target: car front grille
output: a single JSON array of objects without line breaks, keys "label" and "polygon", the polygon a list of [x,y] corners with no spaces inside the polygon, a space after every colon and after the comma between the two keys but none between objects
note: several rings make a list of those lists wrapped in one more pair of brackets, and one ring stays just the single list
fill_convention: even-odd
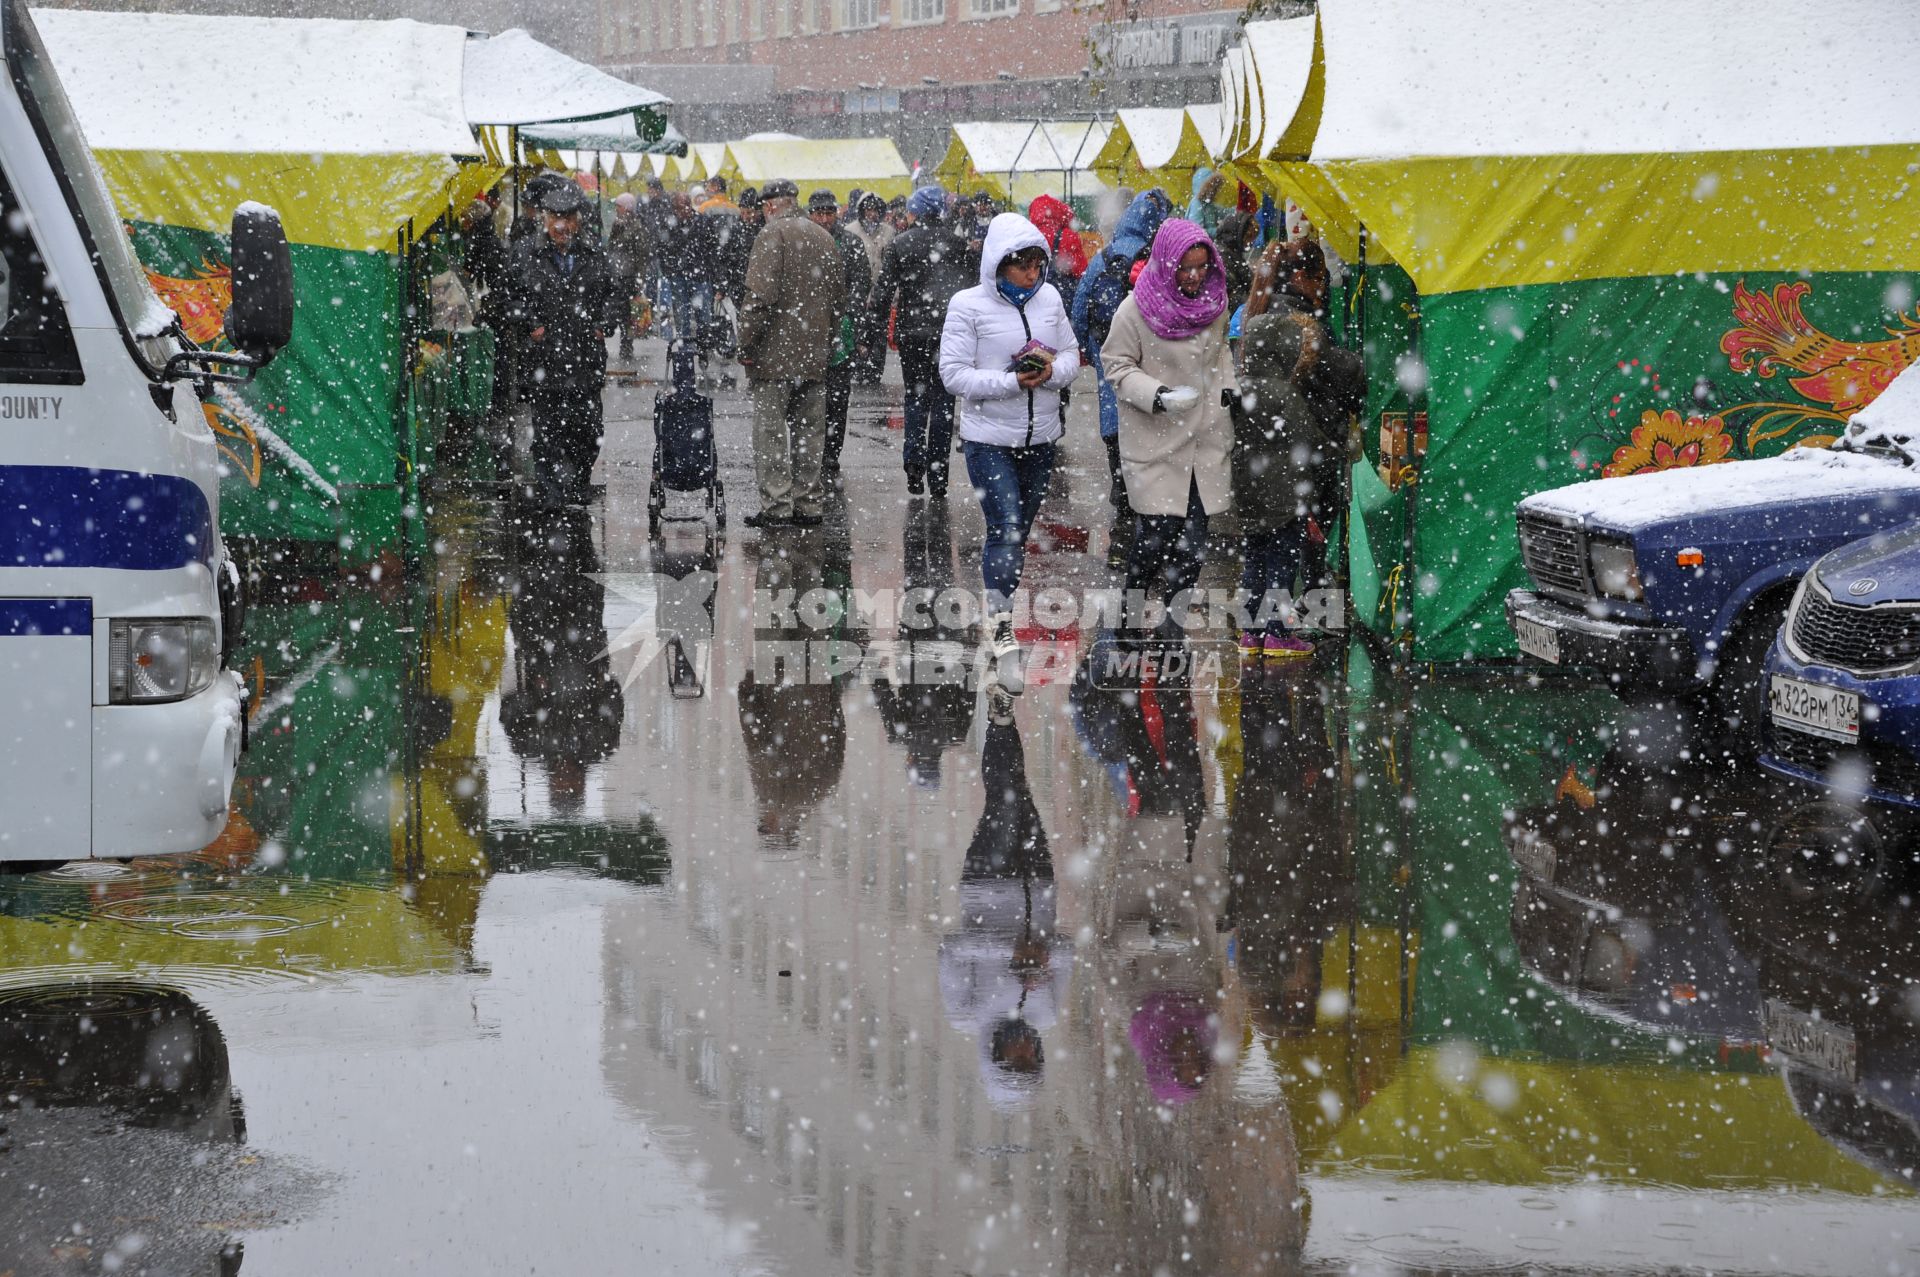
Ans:
[{"label": "car front grille", "polygon": [[1584,599],[1592,596],[1588,582],[1587,555],[1584,534],[1577,528],[1539,515],[1522,512],[1518,518],[1519,538],[1525,565],[1536,586],[1545,592]]},{"label": "car front grille", "polygon": [[1791,621],[1791,638],[1799,653],[1813,662],[1860,674],[1891,670],[1920,662],[1920,609],[1905,606],[1864,608],[1842,604],[1829,597],[1816,581],[1809,581]]},{"label": "car front grille", "polygon": [[1839,768],[1852,771],[1855,779],[1863,778],[1874,789],[1907,795],[1920,795],[1920,757],[1896,746],[1878,743],[1855,745],[1824,739],[1775,722],[1770,730],[1770,751],[1778,761],[1828,778]]}]

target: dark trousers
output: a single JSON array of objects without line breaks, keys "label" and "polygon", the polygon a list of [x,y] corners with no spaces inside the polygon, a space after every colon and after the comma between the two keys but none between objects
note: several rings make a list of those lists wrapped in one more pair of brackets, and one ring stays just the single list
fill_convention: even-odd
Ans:
[{"label": "dark trousers", "polygon": [[[1309,564],[1307,520],[1303,517],[1295,517],[1282,524],[1250,523],[1243,529],[1243,567],[1241,587],[1250,597],[1249,611],[1257,616],[1264,596],[1270,592],[1285,591],[1296,598],[1296,578],[1304,576],[1304,588],[1311,588],[1314,583]],[[1264,629],[1269,633],[1280,635],[1286,626],[1276,616]]]},{"label": "dark trousers", "polygon": [[1190,483],[1189,505],[1185,515],[1135,515],[1135,532],[1126,575],[1126,590],[1130,596],[1135,592],[1170,603],[1181,591],[1191,589],[1198,581],[1204,561],[1209,521],[1195,483]]},{"label": "dark trousers", "polygon": [[590,474],[601,450],[603,415],[600,379],[569,377],[542,381],[531,398],[533,425],[531,455],[535,481],[544,498],[559,500],[580,500],[586,496]]},{"label": "dark trousers", "polygon": [[943,491],[948,483],[953,427],[953,399],[945,390],[938,369],[940,338],[899,337],[897,341],[905,384],[905,412],[904,467],[909,474],[924,473],[935,491]]},{"label": "dark trousers", "polygon": [[851,391],[855,376],[855,363],[850,359],[830,367],[823,381],[825,401],[826,434],[823,450],[823,470],[828,473],[838,473],[847,426]]}]

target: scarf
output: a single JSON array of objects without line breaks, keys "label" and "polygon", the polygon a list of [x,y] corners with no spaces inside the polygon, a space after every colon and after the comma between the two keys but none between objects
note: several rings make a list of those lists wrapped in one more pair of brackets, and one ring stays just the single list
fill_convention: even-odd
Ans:
[{"label": "scarf", "polygon": [[1041,284],[1037,283],[1029,288],[1021,288],[1014,285],[1002,276],[997,281],[997,287],[1000,294],[1018,309],[1023,309],[1039,291]]},{"label": "scarf", "polygon": [[[1185,340],[1207,329],[1225,312],[1227,304],[1227,280],[1219,251],[1201,226],[1185,219],[1168,219],[1156,234],[1147,264],[1138,277],[1133,294],[1137,307],[1150,330],[1163,340]],[[1189,297],[1179,290],[1176,269],[1182,256],[1194,246],[1206,246],[1210,258],[1205,285],[1197,297]]]}]

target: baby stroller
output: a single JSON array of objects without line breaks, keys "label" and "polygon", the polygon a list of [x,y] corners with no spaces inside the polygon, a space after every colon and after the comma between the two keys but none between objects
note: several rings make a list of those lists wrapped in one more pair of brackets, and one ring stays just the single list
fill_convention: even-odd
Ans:
[{"label": "baby stroller", "polygon": [[648,502],[648,531],[657,532],[664,514],[667,492],[705,491],[705,507],[712,512],[716,529],[724,529],[726,522],[724,488],[718,475],[713,426],[713,402],[697,390],[697,352],[693,342],[677,339],[668,346],[671,392],[656,396],[654,411],[655,445]]}]

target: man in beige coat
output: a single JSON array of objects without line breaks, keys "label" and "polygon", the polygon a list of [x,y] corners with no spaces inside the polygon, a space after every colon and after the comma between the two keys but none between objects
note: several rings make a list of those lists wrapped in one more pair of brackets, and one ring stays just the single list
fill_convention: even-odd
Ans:
[{"label": "man in beige coat", "polygon": [[819,526],[824,497],[821,469],[826,432],[824,385],[837,324],[849,304],[840,251],[829,233],[798,214],[796,184],[778,178],[762,187],[766,225],[756,239],[747,265],[745,293],[739,312],[739,360],[747,372],[753,408],[755,462],[762,508],[744,520],[750,527]]}]

